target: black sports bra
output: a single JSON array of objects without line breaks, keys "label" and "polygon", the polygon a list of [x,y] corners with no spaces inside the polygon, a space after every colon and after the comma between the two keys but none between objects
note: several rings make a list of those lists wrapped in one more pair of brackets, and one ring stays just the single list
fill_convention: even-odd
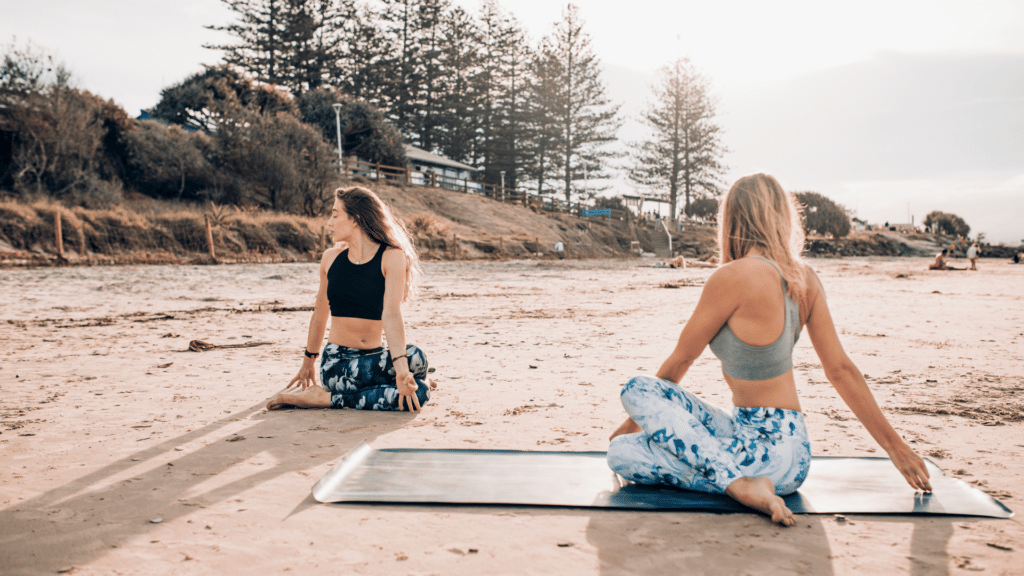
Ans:
[{"label": "black sports bra", "polygon": [[327,295],[332,316],[377,320],[382,318],[385,283],[381,262],[386,246],[381,244],[373,257],[363,264],[354,264],[348,258],[348,248],[336,257],[327,273],[328,284]]}]

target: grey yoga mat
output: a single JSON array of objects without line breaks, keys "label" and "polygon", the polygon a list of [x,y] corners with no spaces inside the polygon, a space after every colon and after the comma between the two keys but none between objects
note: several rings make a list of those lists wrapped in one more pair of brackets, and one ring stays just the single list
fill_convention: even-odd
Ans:
[{"label": "grey yoga mat", "polygon": [[[663,510],[749,511],[726,496],[681,490],[667,486],[645,486],[625,482],[607,467],[604,452],[556,452],[450,449],[374,449],[364,441],[346,455],[312,487],[313,497],[322,503],[343,502],[560,506]],[[887,458],[814,457],[808,478],[798,492],[785,498],[788,507],[796,513],[855,513],[956,515],[1010,518],[1013,512],[988,495],[955,478],[948,477],[932,462],[926,459],[934,492],[930,494],[915,493]]]}]

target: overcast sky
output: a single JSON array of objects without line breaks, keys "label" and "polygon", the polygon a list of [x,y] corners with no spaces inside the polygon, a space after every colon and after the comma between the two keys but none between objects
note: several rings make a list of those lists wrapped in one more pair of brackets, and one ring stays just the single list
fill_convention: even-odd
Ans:
[{"label": "overcast sky", "polygon": [[[920,222],[929,210],[952,211],[964,217],[975,232],[985,232],[990,240],[1015,243],[1024,238],[1024,3],[1017,0],[861,0],[850,2],[738,0],[713,2],[580,0],[576,2],[604,69],[609,92],[630,119],[641,110],[656,70],[678,56],[688,56],[712,81],[729,152],[724,159],[729,168],[727,181],[758,170],[775,174],[787,189],[821,191],[872,222]],[[232,15],[219,0],[0,0],[0,42],[29,41],[54,53],[74,71],[80,86],[119,103],[134,115],[158,101],[160,89],[220,59],[201,44],[225,40],[202,26],[230,22]],[[547,34],[565,6],[552,0],[506,0],[499,3],[519,20],[534,41]],[[620,135],[624,141],[639,138],[643,130],[631,119]],[[479,8],[479,0],[454,0],[473,13]],[[627,183],[618,181],[617,192],[631,192]]]}]

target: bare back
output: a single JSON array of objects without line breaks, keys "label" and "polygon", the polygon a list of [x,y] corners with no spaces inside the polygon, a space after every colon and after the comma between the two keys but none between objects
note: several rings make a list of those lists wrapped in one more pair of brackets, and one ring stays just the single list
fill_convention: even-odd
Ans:
[{"label": "bare back", "polygon": [[[779,274],[770,263],[755,258],[746,258],[730,263],[744,279],[737,287],[737,307],[726,323],[739,340],[751,346],[763,347],[775,343],[783,333],[786,319],[785,298]],[[735,406],[746,407],[774,407],[800,411],[800,405],[792,369],[782,374],[765,380],[745,380],[722,373],[733,394],[732,401]]]}]

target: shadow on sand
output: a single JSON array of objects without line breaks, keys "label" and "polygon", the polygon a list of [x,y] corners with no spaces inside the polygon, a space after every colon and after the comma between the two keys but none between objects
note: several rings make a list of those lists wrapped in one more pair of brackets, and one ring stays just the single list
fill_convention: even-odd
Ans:
[{"label": "shadow on sand", "polygon": [[[399,428],[416,416],[407,413],[319,410],[255,414],[262,409],[262,403],[130,455],[89,474],[0,511],[0,556],[5,574],[30,573],[53,573],[68,565],[83,566],[112,549],[139,537],[155,526],[151,519],[173,520],[209,506],[238,497],[246,491],[290,473],[298,473],[327,464],[360,443]],[[250,459],[266,462],[253,472],[243,476],[231,468]],[[225,432],[225,426],[250,417],[247,428]],[[289,516],[317,503],[312,497],[302,500]],[[209,442],[199,448],[184,446],[193,442]],[[246,438],[241,441],[225,441],[238,435]],[[130,474],[132,468],[145,469],[137,474]],[[310,476],[309,487],[316,480]]]},{"label": "shadow on sand", "polygon": [[[823,523],[835,522],[833,515],[797,515],[797,526],[786,529],[775,526],[759,515],[736,513],[709,514],[705,513],[601,511],[592,514],[587,531],[588,541],[598,549],[602,575],[649,574],[798,574],[830,575],[837,573],[857,572],[860,567],[872,573],[877,564],[885,564],[890,560],[882,555],[875,558],[845,558],[841,550],[833,549],[834,533],[831,538]],[[949,574],[948,543],[953,534],[953,524],[973,519],[953,516],[863,516],[851,516],[850,521],[864,524],[886,522],[912,525],[909,558],[909,574],[913,576],[943,576]]]}]

